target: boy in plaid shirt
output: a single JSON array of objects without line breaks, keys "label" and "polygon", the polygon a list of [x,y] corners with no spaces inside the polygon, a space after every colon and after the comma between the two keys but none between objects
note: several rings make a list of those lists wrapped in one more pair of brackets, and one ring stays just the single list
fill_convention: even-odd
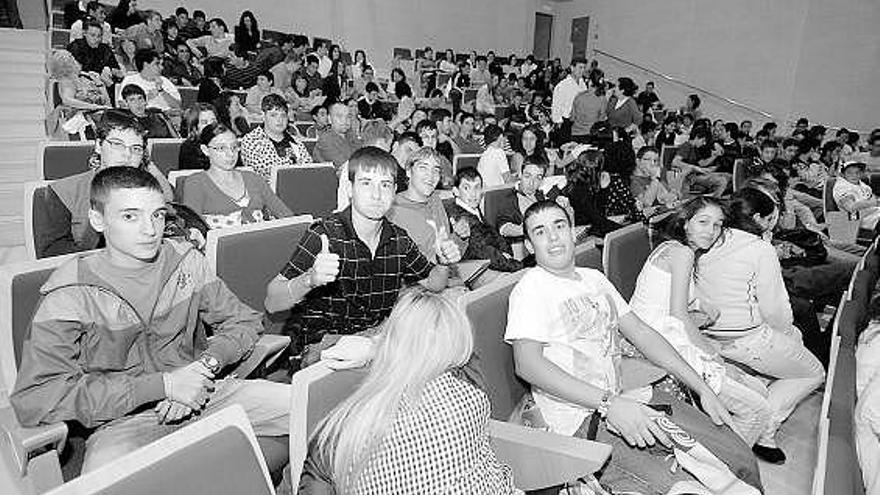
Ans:
[{"label": "boy in plaid shirt", "polygon": [[355,152],[349,162],[349,178],[352,183],[351,206],[317,221],[309,227],[288,263],[269,285],[265,304],[268,311],[275,312],[290,309],[291,313],[286,329],[294,338],[299,350],[306,350],[303,365],[308,365],[317,358],[319,350],[333,344],[339,336],[365,332],[379,325],[390,313],[402,287],[418,282],[430,289],[438,292],[446,288],[448,276],[447,264],[460,258],[459,248],[450,240],[438,240],[436,252],[439,265],[434,265],[425,258],[405,230],[392,224],[385,216],[391,206],[396,190],[397,162],[391,154],[374,147],[365,147]]}]

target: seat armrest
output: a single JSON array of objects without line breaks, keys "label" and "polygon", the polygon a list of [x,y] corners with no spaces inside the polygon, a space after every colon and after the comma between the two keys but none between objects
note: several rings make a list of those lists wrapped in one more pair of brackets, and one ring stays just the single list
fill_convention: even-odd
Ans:
[{"label": "seat armrest", "polygon": [[29,428],[23,427],[19,424],[14,412],[9,405],[0,408],[0,446],[7,464],[12,463],[17,473],[23,477],[27,474],[29,461],[39,450],[47,448],[56,451],[59,456],[65,445],[68,429],[66,424],[62,422]]},{"label": "seat armrest", "polygon": [[290,344],[290,338],[282,335],[268,334],[263,334],[255,345],[254,349],[248,358],[237,365],[231,372],[242,378],[249,377],[256,369],[262,365],[269,366],[277,359]]},{"label": "seat armrest", "polygon": [[526,491],[550,487],[573,481],[596,472],[605,464],[611,453],[612,447],[606,444],[557,434],[523,426],[494,420],[490,420],[488,425],[491,442],[499,459],[512,467],[516,488]]}]

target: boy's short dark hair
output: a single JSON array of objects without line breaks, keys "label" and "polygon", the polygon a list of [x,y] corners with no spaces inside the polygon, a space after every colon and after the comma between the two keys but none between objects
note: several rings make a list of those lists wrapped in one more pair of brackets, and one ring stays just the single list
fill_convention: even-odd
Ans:
[{"label": "boy's short dark hair", "polygon": [[192,16],[193,19],[197,18],[206,19],[206,15],[204,11],[200,10],[194,10]]},{"label": "boy's short dark hair", "polygon": [[319,65],[319,61],[317,56],[313,54],[310,54],[306,56],[306,65],[313,64]]},{"label": "boy's short dark hair", "polygon": [[795,146],[795,147],[799,146],[799,142],[797,139],[791,138],[787,138],[783,141],[782,148],[786,148],[791,146]]},{"label": "boy's short dark hair", "polygon": [[159,54],[155,50],[146,48],[136,50],[134,60],[137,71],[141,71],[146,64],[151,63],[155,60],[159,58]]},{"label": "boy's short dark hair", "polygon": [[355,151],[351,156],[349,160],[349,180],[353,182],[357,171],[380,171],[389,173],[395,180],[397,176],[398,166],[397,160],[389,153],[377,147],[371,146],[366,146]]},{"label": "boy's short dark hair", "polygon": [[261,102],[261,110],[264,112],[268,112],[272,110],[281,110],[286,113],[288,110],[288,104],[286,100],[283,96],[274,93],[264,96]]},{"label": "boy's short dark hair", "polygon": [[703,126],[698,126],[700,127],[695,126],[692,130],[689,137],[690,140],[696,140],[701,138],[708,142],[711,138],[711,131],[707,128]]},{"label": "boy's short dark hair", "polygon": [[123,100],[127,99],[129,96],[140,95],[146,99],[146,94],[144,90],[140,86],[136,84],[128,84],[122,88],[121,95]]},{"label": "boy's short dark hair", "polygon": [[88,19],[83,21],[82,28],[83,32],[87,32],[89,28],[94,28],[99,29],[103,34],[103,25],[95,20],[93,19]]},{"label": "boy's short dark hair", "polygon": [[317,116],[317,115],[322,108],[326,109],[326,107],[322,105],[316,105],[310,110],[310,114],[314,117]]},{"label": "boy's short dark hair", "polygon": [[646,118],[639,127],[640,133],[644,135],[649,133],[653,131],[657,128],[657,124],[653,121]]},{"label": "boy's short dark hair", "polygon": [[126,110],[114,109],[109,109],[104,112],[96,127],[96,134],[99,141],[106,139],[110,132],[114,130],[124,130],[129,129],[139,134],[146,140],[146,130],[136,117]]},{"label": "boy's short dark hair", "polygon": [[416,127],[415,132],[419,135],[423,129],[430,129],[437,130],[436,123],[432,120],[428,119],[424,119],[419,122]]},{"label": "boy's short dark hair", "polygon": [[483,130],[484,141],[487,146],[492,143],[496,141],[503,133],[502,129],[498,126],[493,124],[488,124]]},{"label": "boy's short dark hair", "polygon": [[92,180],[90,188],[90,209],[103,213],[107,199],[113,190],[122,189],[132,189],[147,188],[162,194],[162,189],[156,178],[148,172],[137,168],[125,166],[118,166],[104,169],[97,173]]},{"label": "boy's short dark hair", "polygon": [[732,139],[738,139],[739,135],[739,126],[734,122],[728,122],[724,124],[725,130],[729,133]]},{"label": "boy's short dark hair", "polygon": [[423,145],[422,141],[420,137],[417,133],[410,131],[401,133],[394,141],[401,145],[408,141],[414,143],[420,147]]},{"label": "boy's short dark hair", "polygon": [[572,225],[572,220],[567,210],[552,200],[541,200],[534,203],[527,208],[523,215],[523,231],[526,238],[530,240],[530,235],[527,226],[528,221],[531,217],[540,213],[546,210],[555,209],[561,211],[564,215],[570,226]]},{"label": "boy's short dark hair", "polygon": [[777,148],[779,147],[777,142],[773,140],[769,139],[765,139],[765,140],[761,142],[760,149],[771,148]]},{"label": "boy's short dark hair", "polygon": [[188,16],[189,14],[188,10],[184,7],[178,7],[175,11],[175,16],[180,16],[178,15],[184,14]]},{"label": "boy's short dark hair", "polygon": [[570,65],[573,66],[580,64],[588,65],[587,64],[587,60],[585,58],[581,57],[573,57],[571,61]]},{"label": "boy's short dark hair", "polygon": [[274,76],[272,72],[268,71],[264,71],[259,74],[259,76],[267,77],[265,78],[272,84],[274,84]]},{"label": "boy's short dark hair", "polygon": [[466,167],[458,170],[455,175],[454,180],[454,186],[459,187],[462,182],[467,181],[472,182],[478,180],[482,183],[482,177],[477,168],[475,167]]},{"label": "boy's short dark hair", "polygon": [[378,85],[374,82],[368,82],[365,87],[365,91],[366,93],[377,92],[379,91]]}]

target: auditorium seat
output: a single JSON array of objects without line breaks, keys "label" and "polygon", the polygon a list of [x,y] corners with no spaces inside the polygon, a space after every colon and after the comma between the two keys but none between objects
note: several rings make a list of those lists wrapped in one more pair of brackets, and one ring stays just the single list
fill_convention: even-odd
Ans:
[{"label": "auditorium seat", "polygon": [[78,174],[89,170],[88,160],[95,148],[95,141],[53,141],[40,143],[37,154],[38,162],[38,170],[41,178],[45,180],[55,180]]},{"label": "auditorium seat", "polygon": [[453,174],[457,173],[458,170],[465,168],[477,168],[478,163],[481,156],[481,154],[459,154],[453,156]]},{"label": "auditorium seat", "polygon": [[166,493],[187,494],[237,495],[245,493],[271,495],[275,493],[267,466],[250,423],[242,407],[234,405],[192,423],[150,444],[81,476],[51,491],[50,495],[81,495],[122,493],[130,495]]},{"label": "auditorium seat", "polygon": [[46,216],[46,211],[44,206],[46,201],[46,196],[49,192],[48,187],[53,181],[34,181],[23,183],[23,190],[24,201],[23,210],[24,238],[26,255],[28,259],[32,260],[44,257],[42,253],[45,247],[38,244],[37,235],[43,231],[49,220]]},{"label": "auditorium seat", "polygon": [[309,214],[319,217],[329,214],[336,208],[336,198],[338,183],[335,168],[332,163],[318,163],[309,165],[302,165],[280,166],[274,169],[270,183],[276,194],[291,210],[295,214]]},{"label": "auditorium seat", "polygon": [[177,88],[180,94],[181,98],[181,109],[188,109],[192,107],[197,103],[199,87],[188,87],[178,86]]},{"label": "auditorium seat", "polygon": [[171,170],[178,170],[179,166],[179,159],[180,147],[184,140],[183,138],[156,138],[148,140],[148,143],[150,156],[155,165],[167,176]]},{"label": "auditorium seat", "polygon": [[648,232],[645,226],[639,222],[611,232],[605,236],[602,260],[603,270],[606,276],[614,285],[626,301],[631,298],[635,288],[638,276],[651,251]]},{"label": "auditorium seat", "polygon": [[302,138],[302,143],[306,148],[310,156],[314,156],[314,151],[317,144],[317,138]]},{"label": "auditorium seat", "polygon": [[[488,427],[491,442],[499,459],[511,466],[517,489],[533,490],[562,484],[595,472],[603,465],[610,454],[612,447],[600,443],[559,435],[501,421],[490,420]],[[333,371],[323,361],[295,373],[292,379],[290,442],[290,478],[295,487],[299,481],[308,450],[308,440],[321,420],[327,417],[334,407],[356,390],[367,373],[366,369]],[[507,346],[500,340],[497,345]]]},{"label": "auditorium seat", "polygon": [[[208,231],[205,252],[209,265],[239,299],[261,313],[265,311],[264,303],[268,284],[281,270],[286,264],[312,220],[311,216],[305,215],[228,228]],[[279,334],[287,315],[287,311],[264,316],[265,333],[270,334]]]},{"label": "auditorium seat", "polygon": [[663,146],[661,150],[660,157],[660,162],[664,170],[670,170],[672,166],[672,163],[676,153],[678,150],[678,146]]},{"label": "auditorium seat", "polygon": [[509,194],[514,186],[513,184],[505,184],[505,185],[489,187],[484,190],[483,207],[483,214],[485,223],[493,228],[497,230],[500,226],[497,225],[497,218],[501,202],[505,195]]},{"label": "auditorium seat", "polygon": [[747,179],[747,172],[746,168],[748,163],[746,159],[736,159],[733,164],[732,181],[732,187],[734,192],[739,191]]},{"label": "auditorium seat", "polygon": [[305,136],[308,129],[314,125],[314,121],[296,121],[289,125],[295,126],[300,135]]}]

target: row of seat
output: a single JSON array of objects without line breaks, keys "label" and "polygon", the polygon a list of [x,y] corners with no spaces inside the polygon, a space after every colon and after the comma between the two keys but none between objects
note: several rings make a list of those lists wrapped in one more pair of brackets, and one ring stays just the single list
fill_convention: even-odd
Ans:
[{"label": "row of seat", "polygon": [[[206,251],[210,265],[240,299],[256,308],[262,308],[266,287],[290,255],[291,246],[295,246],[312,219],[309,215],[209,232]],[[501,457],[514,466],[521,487],[539,487],[544,483],[553,484],[592,472],[600,467],[610,451],[609,447],[579,440],[526,430],[501,423],[492,424],[495,446],[510,455]],[[509,275],[469,294],[463,303],[477,333],[477,348],[487,373],[495,419],[504,422],[526,389],[513,372],[511,350],[501,339],[506,325],[507,295],[522,273]],[[3,374],[3,389],[10,390],[14,381],[22,343],[27,336],[29,322],[39,300],[39,289],[54,269],[75,254],[5,267],[0,273],[0,316],[0,363]],[[309,388],[308,401],[294,400],[293,431],[297,432],[291,443],[292,459],[301,459],[305,454],[305,436],[300,433],[304,427],[306,431],[358,382],[342,379],[342,395],[334,395],[328,383],[339,383],[341,375],[310,368],[294,379],[295,389]],[[609,235],[606,241],[604,264],[611,280],[629,280],[631,275],[614,276],[616,272],[636,264],[627,255],[639,243],[647,253],[645,227],[636,225]],[[578,266],[599,267],[600,251],[588,244],[578,248],[577,260]],[[170,467],[166,460],[143,451],[126,459],[124,466],[145,465],[156,462]],[[271,339],[278,330],[284,315],[274,315],[266,331]],[[270,358],[264,353],[259,363]],[[73,486],[83,487],[83,480]]]},{"label": "row of seat", "polygon": [[869,248],[853,273],[848,290],[842,295],[832,328],[830,359],[819,421],[818,456],[812,488],[813,495],[829,494],[850,495],[863,495],[865,490],[855,447],[854,426],[854,413],[856,402],[856,370],[855,347],[860,333],[867,325],[867,307],[880,272],[880,259],[877,251],[879,241],[875,241]]}]

